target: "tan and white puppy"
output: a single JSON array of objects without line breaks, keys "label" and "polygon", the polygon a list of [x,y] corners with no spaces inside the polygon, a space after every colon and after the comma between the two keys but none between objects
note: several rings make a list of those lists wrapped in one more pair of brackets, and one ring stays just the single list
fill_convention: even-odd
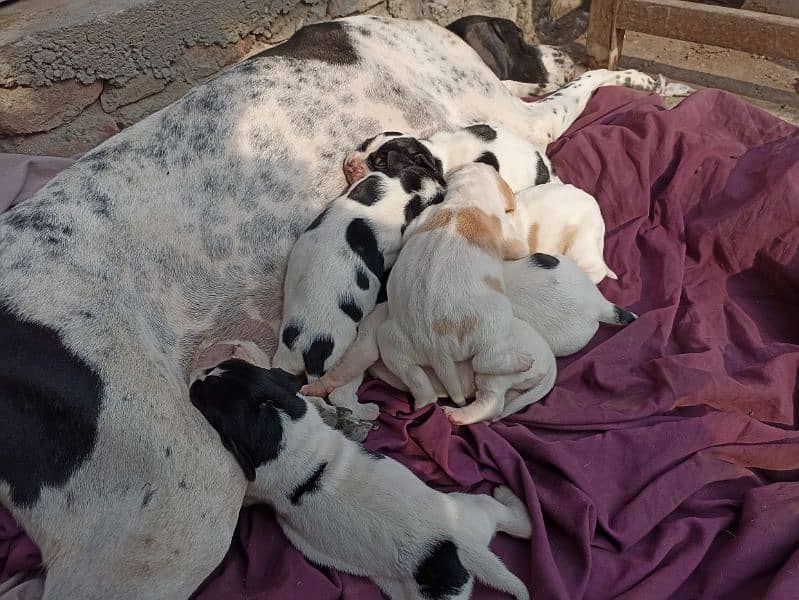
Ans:
[{"label": "tan and white puppy", "polygon": [[[583,270],[567,257],[536,253],[527,258],[504,262],[503,268],[505,288],[513,307],[514,315],[528,323],[543,337],[555,356],[567,356],[580,350],[590,341],[601,323],[626,326],[637,318],[635,314],[614,304],[605,298]],[[403,383],[387,369],[380,359],[376,338],[378,327],[388,318],[388,307],[384,302],[361,324],[357,338],[339,362],[319,380],[302,388],[302,393],[314,396],[324,396],[356,379],[358,383],[365,370],[400,390],[407,390]],[[545,378],[539,385],[517,397],[515,391],[522,391],[521,386],[514,386],[519,390],[509,390],[506,396],[502,418],[538,400],[550,390],[549,378]],[[464,391],[468,398],[474,395],[475,374],[468,360],[456,364]],[[440,399],[448,395],[430,368],[424,368]]]},{"label": "tan and white puppy", "polygon": [[464,165],[474,162],[482,162],[495,168],[506,182],[514,193],[534,185],[539,185],[553,180],[557,181],[551,163],[543,150],[539,150],[528,140],[499,125],[482,123],[450,131],[441,131],[426,139],[417,139],[409,135],[396,132],[385,132],[365,141],[354,151],[347,155],[344,165],[344,173],[351,184],[375,170],[395,177],[409,167],[420,166],[436,169],[445,178]]},{"label": "tan and white puppy", "polygon": [[218,432],[224,445],[238,460],[248,480],[247,497],[273,505],[281,529],[296,548],[313,563],[370,578],[392,599],[430,598],[469,599],[475,578],[520,600],[530,597],[526,587],[487,546],[498,530],[517,537],[530,538],[532,526],[525,506],[508,487],[498,486],[492,496],[437,492],[427,486],[402,464],[380,454],[370,452],[323,423],[308,401],[296,395],[298,386],[290,375],[279,369],[263,369],[239,360],[229,360],[208,371],[190,387],[191,401]]},{"label": "tan and white puppy", "polygon": [[526,239],[529,253],[559,254],[567,256],[576,262],[588,275],[592,282],[597,283],[605,277],[617,279],[616,275],[605,262],[603,254],[604,250],[605,224],[598,204],[593,196],[575,186],[558,182],[552,182],[530,187],[516,194],[517,209],[506,222],[510,226],[505,235]]},{"label": "tan and white puppy", "polygon": [[[507,185],[492,167],[474,162],[451,174],[445,203],[431,208],[429,213],[406,229],[403,248],[387,285],[389,318],[378,330],[378,346],[385,365],[410,389],[418,408],[433,402],[439,397],[422,367],[430,365],[457,406],[465,405],[465,396],[456,367],[457,362],[471,359],[474,371],[483,376],[468,412],[470,422],[494,418],[502,413],[505,393],[499,387],[513,384],[507,375],[514,375],[519,382],[542,378],[545,374],[535,362],[537,347],[524,342],[537,336],[530,326],[513,316],[512,306],[502,287],[502,259],[513,256],[525,244],[502,235],[505,212],[514,209],[515,200]],[[450,410],[455,422],[464,423],[457,412]]]}]

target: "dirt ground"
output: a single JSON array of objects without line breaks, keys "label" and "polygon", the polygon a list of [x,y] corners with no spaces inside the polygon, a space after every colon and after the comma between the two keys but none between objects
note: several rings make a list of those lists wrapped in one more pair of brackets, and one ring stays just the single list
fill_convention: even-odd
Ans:
[{"label": "dirt ground", "polygon": [[[626,32],[620,68],[635,68],[654,74],[661,73],[670,79],[684,82],[696,88],[713,87],[733,92],[789,122],[799,125],[799,57],[794,61],[778,60],[708,45],[679,41],[633,32]],[[585,29],[588,17],[587,11],[578,9],[556,21],[548,23],[539,36],[544,43],[566,44],[573,55],[583,57],[585,50]],[[741,8],[772,8],[786,15],[799,17],[799,0],[745,0]],[[680,99],[670,99],[667,105],[674,106]]]}]

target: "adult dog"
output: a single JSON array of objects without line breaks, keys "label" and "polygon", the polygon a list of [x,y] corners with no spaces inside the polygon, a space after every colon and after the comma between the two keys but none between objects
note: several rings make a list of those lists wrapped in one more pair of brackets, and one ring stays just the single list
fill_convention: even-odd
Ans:
[{"label": "adult dog", "polygon": [[652,90],[656,81],[640,73],[595,71],[580,77],[547,102],[529,106],[511,96],[474,51],[455,35],[431,23],[357,17],[304,27],[286,42],[221,74],[172,105],[110,139],[53,180],[33,198],[0,218],[0,498],[39,545],[48,572],[44,598],[118,599],[186,598],[221,560],[229,545],[247,482],[233,456],[224,449],[215,431],[189,402],[188,377],[196,357],[214,340],[251,340],[273,354],[280,314],[283,275],[292,242],[346,185],[341,166],[345,150],[380,131],[399,130],[415,135],[492,120],[544,147],[569,127],[598,86],[624,83]]}]

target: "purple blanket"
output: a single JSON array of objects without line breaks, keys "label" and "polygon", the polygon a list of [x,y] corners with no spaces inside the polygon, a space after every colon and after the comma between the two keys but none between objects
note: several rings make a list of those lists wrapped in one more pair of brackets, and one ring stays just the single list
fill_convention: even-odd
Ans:
[{"label": "purple blanket", "polygon": [[[799,130],[731,95],[714,91],[698,92],[672,111],[662,109],[659,98],[619,88],[599,90],[579,121],[548,149],[561,178],[597,195],[607,223],[606,259],[620,278],[600,285],[609,298],[642,316],[626,329],[602,328],[586,350],[560,361],[557,384],[546,399],[500,424],[452,428],[437,406],[410,413],[406,396],[374,380],[362,386],[362,397],[382,406],[381,428],[372,433],[366,445],[400,460],[437,490],[487,492],[497,483],[507,483],[528,502],[535,530],[529,542],[498,536],[491,546],[539,598],[796,598],[799,593],[799,439],[796,398],[799,343]],[[382,594],[367,580],[312,566],[284,539],[268,507],[244,509],[227,558],[197,592],[196,598],[380,599]],[[37,565],[38,556],[7,514],[0,511],[0,580]],[[477,585],[474,598],[501,598],[500,594]]]}]

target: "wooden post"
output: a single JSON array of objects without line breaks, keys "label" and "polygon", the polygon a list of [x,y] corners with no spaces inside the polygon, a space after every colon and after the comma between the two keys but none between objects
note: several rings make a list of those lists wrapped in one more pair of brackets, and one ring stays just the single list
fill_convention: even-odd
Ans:
[{"label": "wooden post", "polygon": [[587,33],[586,50],[587,63],[590,69],[602,68],[615,69],[621,55],[624,36],[624,30],[616,27],[616,18],[621,0],[592,0],[589,24]]}]

